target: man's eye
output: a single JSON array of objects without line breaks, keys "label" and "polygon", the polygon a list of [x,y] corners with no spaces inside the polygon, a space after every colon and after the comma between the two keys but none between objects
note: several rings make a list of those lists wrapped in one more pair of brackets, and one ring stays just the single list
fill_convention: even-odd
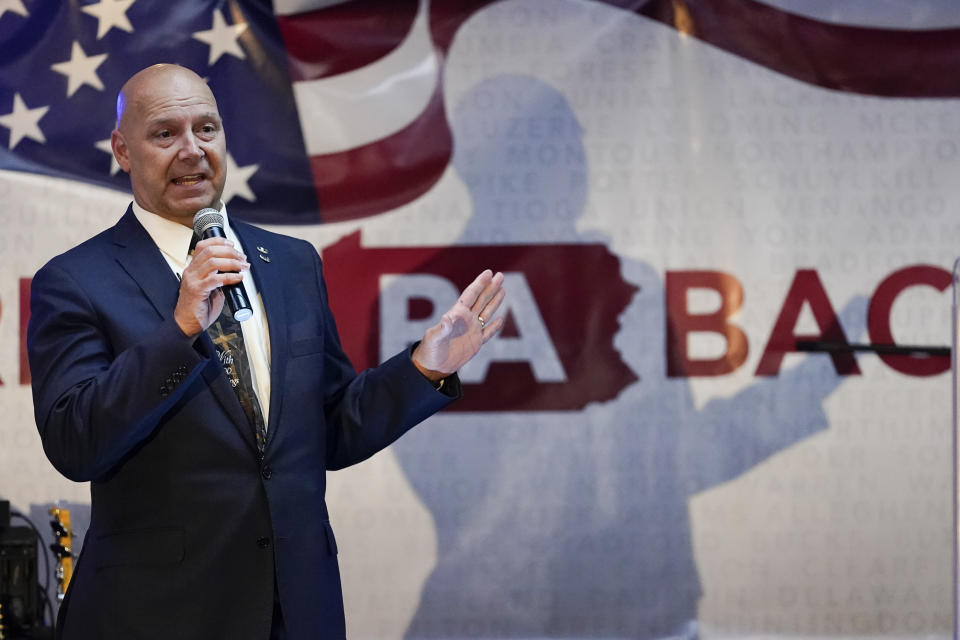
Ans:
[{"label": "man's eye", "polygon": [[166,130],[164,130],[157,133],[157,137],[162,138],[169,138],[171,135],[170,131]]},{"label": "man's eye", "polygon": [[216,131],[216,127],[212,125],[208,124],[209,125],[204,125],[200,130],[204,133],[209,133],[207,134],[213,133]]}]

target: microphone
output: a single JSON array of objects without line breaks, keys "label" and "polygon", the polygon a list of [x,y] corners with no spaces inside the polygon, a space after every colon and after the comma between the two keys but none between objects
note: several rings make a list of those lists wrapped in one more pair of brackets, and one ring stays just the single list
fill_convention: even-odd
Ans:
[{"label": "microphone", "polygon": [[[201,240],[213,237],[226,238],[224,227],[224,217],[214,208],[203,208],[194,215],[193,225],[194,233]],[[242,283],[224,285],[221,289],[234,319],[239,322],[249,319],[252,315],[252,308],[243,287]]]}]

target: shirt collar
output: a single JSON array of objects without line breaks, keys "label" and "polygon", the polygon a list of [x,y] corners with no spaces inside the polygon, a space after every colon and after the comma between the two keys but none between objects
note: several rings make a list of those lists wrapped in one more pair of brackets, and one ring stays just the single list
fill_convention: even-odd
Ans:
[{"label": "shirt collar", "polygon": [[[162,253],[183,269],[186,265],[194,233],[192,229],[173,221],[146,210],[135,201],[132,204],[133,213]],[[233,239],[233,234],[230,227],[225,204],[221,202],[219,213],[223,216],[225,233],[229,239]]]}]

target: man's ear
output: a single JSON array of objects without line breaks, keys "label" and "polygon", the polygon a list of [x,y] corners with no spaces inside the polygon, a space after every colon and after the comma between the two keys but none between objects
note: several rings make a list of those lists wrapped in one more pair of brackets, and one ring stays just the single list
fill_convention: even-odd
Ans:
[{"label": "man's ear", "polygon": [[111,145],[115,159],[124,172],[130,173],[130,163],[127,151],[127,147],[122,134],[116,129],[114,129],[111,135]]}]

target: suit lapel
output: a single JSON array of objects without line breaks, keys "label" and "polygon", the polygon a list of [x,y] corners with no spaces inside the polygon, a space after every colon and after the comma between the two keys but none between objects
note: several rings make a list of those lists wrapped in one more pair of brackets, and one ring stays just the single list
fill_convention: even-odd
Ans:
[{"label": "suit lapel", "polygon": [[[154,307],[161,318],[165,320],[171,318],[177,302],[179,293],[179,282],[152,239],[129,208],[114,228],[115,259],[137,284]],[[211,375],[205,372],[205,377],[213,394],[251,447],[256,452],[256,444],[252,429],[222,367],[219,363],[216,349],[207,334],[203,332],[197,339],[203,355],[215,361],[216,365]]]},{"label": "suit lapel", "polygon": [[179,282],[150,236],[133,214],[132,208],[128,207],[127,211],[114,228],[115,258],[121,266],[137,283],[162,319],[168,319],[172,314],[178,298]]},{"label": "suit lapel", "polygon": [[237,221],[231,220],[231,226],[239,239],[250,264],[255,284],[262,300],[267,320],[270,345],[270,377],[271,387],[267,433],[267,447],[274,440],[277,429],[283,396],[281,392],[283,376],[286,364],[287,344],[287,313],[285,301],[285,281],[281,274],[284,272],[284,257],[277,245],[270,243],[269,236],[256,227]]}]

